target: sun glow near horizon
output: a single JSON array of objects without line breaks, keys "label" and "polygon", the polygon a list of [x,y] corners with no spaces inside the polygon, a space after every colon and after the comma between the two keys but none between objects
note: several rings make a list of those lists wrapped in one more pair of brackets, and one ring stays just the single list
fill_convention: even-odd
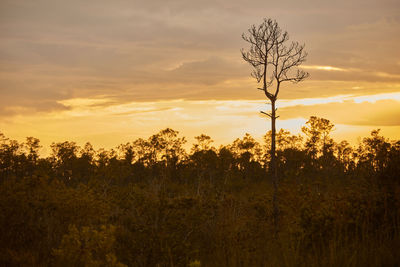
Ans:
[{"label": "sun glow near horizon", "polygon": [[[263,136],[270,128],[270,120],[259,113],[260,110],[268,111],[270,107],[265,99],[261,100],[187,100],[181,99],[160,101],[119,103],[106,96],[94,98],[73,98],[58,102],[67,108],[62,111],[55,111],[47,113],[33,114],[9,118],[7,124],[0,123],[1,129],[7,129],[6,136],[23,141],[26,136],[33,136],[39,138],[45,148],[44,154],[48,154],[48,148],[51,143],[70,140],[82,145],[86,142],[90,142],[97,148],[103,147],[108,149],[114,148],[120,144],[133,141],[138,138],[147,138],[160,130],[168,127],[177,130],[188,139],[188,148],[194,140],[193,137],[203,133],[211,136],[216,146],[229,144],[237,138],[243,137],[245,133],[249,133],[261,142]],[[368,103],[377,105],[381,102],[386,106],[391,105],[395,107],[400,104],[400,93],[386,93],[366,96],[341,95],[327,98],[283,99],[278,101],[278,112],[282,117],[277,120],[277,129],[283,128],[294,134],[301,134],[301,128],[311,115],[318,115],[312,112],[331,105],[353,105],[356,110],[358,106]],[[328,110],[327,116],[320,116],[331,120],[336,126],[331,135],[340,140],[346,139],[355,145],[360,137],[367,136],[372,129],[381,128],[386,136],[393,139],[399,138],[398,134],[400,127],[386,123],[374,125],[378,120],[367,123],[346,121],[345,115],[334,109],[333,112]],[[364,113],[368,122],[368,116],[380,110],[379,106]]]}]

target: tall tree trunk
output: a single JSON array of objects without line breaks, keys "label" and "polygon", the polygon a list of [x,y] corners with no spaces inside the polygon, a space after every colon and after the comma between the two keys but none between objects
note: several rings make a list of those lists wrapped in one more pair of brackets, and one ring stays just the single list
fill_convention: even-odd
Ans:
[{"label": "tall tree trunk", "polygon": [[277,195],[278,193],[278,179],[277,170],[276,147],[276,112],[275,103],[276,99],[271,99],[271,109],[272,107],[271,116],[271,132],[272,130],[271,139],[271,156],[270,169],[273,176],[273,196],[272,200],[274,225],[275,235],[277,235],[278,231],[280,211],[279,210]]}]

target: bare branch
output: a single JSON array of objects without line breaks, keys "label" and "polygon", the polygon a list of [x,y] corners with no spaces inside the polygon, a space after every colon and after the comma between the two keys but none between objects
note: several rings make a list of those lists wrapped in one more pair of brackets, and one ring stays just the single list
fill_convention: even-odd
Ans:
[{"label": "bare branch", "polygon": [[[271,154],[270,169],[273,176],[273,197],[272,201],[273,205],[274,225],[276,234],[278,233],[279,211],[279,206],[277,201],[278,183],[279,181],[277,173],[275,133],[276,133],[276,119],[280,117],[276,115],[276,110],[275,105],[279,92],[282,83],[288,81],[296,83],[306,79],[310,74],[298,68],[306,59],[307,55],[304,49],[304,43],[302,46],[297,42],[288,43],[289,39],[289,35],[286,31],[282,31],[275,20],[266,19],[258,26],[252,25],[246,34],[242,35],[243,40],[250,44],[250,48],[247,50],[241,49],[243,59],[253,67],[252,76],[263,85],[257,88],[265,93],[266,97],[270,100],[271,108],[271,113],[260,111],[263,114],[271,118]],[[275,86],[275,90],[270,90]]]}]

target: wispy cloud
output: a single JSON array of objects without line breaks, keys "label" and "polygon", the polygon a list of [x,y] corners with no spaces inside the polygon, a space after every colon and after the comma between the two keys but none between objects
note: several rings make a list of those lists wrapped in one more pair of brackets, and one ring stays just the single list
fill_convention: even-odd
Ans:
[{"label": "wispy cloud", "polygon": [[301,67],[301,68],[306,69],[318,70],[329,71],[350,71],[342,68],[330,66],[324,66],[308,65],[304,65],[302,66]]}]

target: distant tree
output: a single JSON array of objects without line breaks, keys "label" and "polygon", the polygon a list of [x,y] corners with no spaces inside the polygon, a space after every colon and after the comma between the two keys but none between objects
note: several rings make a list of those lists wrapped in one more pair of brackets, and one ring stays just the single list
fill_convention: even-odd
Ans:
[{"label": "distant tree", "polygon": [[353,154],[354,156],[354,152],[348,141],[344,140],[337,144],[335,148],[338,160],[342,165],[343,170],[346,171],[351,169],[354,168],[355,164]]},{"label": "distant tree", "polygon": [[390,153],[391,145],[388,139],[380,135],[380,129],[371,131],[371,137],[363,138],[362,142],[359,147],[358,152],[360,159],[359,165],[364,166],[364,168],[369,167],[369,173],[371,174],[374,172],[381,173],[385,169],[390,158],[389,157]]},{"label": "distant tree", "polygon": [[[300,135],[292,135],[288,130],[280,129],[276,134],[277,151],[276,151],[278,163],[277,166],[281,178],[287,177],[291,178],[296,177],[298,181],[300,171],[304,164],[304,150],[302,149],[303,145],[302,143],[303,139]],[[272,131],[269,131],[263,136],[264,140],[264,148],[266,152],[266,160],[270,160],[271,143],[271,139]]]},{"label": "distant tree", "polygon": [[210,136],[204,135],[206,134],[202,134],[199,136],[194,137],[197,141],[197,143],[193,144],[193,146],[191,150],[193,154],[194,153],[203,150],[207,150],[211,149],[211,144],[213,141]]},{"label": "distant tree", "polygon": [[5,134],[0,133],[0,177],[5,177],[11,175],[15,177],[17,176],[17,174],[20,170],[21,169],[17,167],[19,161],[18,159],[20,155],[21,149],[21,145],[15,140],[11,140],[4,135]]},{"label": "distant tree", "polygon": [[152,150],[149,143],[145,140],[141,138],[139,138],[134,141],[132,145],[134,150],[134,154],[137,156],[135,158],[136,162],[137,162],[144,165],[146,164],[150,164],[152,161],[151,162],[151,157],[152,153],[151,152]]},{"label": "distant tree", "polygon": [[37,161],[39,157],[39,149],[41,148],[40,141],[39,139],[32,137],[27,137],[26,140],[25,146],[28,153],[28,160],[34,164],[36,164]]},{"label": "distant tree", "polygon": [[275,226],[277,227],[279,216],[279,212],[277,200],[278,180],[276,158],[276,145],[275,140],[276,126],[276,102],[279,92],[282,83],[287,82],[297,83],[307,78],[309,74],[297,68],[305,61],[307,54],[304,49],[304,45],[294,42],[288,43],[289,39],[288,33],[280,28],[275,20],[265,18],[259,26],[252,25],[247,34],[243,34],[242,37],[250,46],[249,50],[241,49],[243,59],[251,65],[254,69],[251,75],[263,86],[259,88],[271,102],[271,113],[261,112],[271,118],[271,128],[272,132],[271,145],[271,157],[270,168],[273,175],[274,192],[273,197],[273,205],[275,222]]},{"label": "distant tree", "polygon": [[[302,147],[302,143],[303,139],[300,135],[293,135],[288,131],[280,128],[280,132],[276,132],[276,136],[277,150],[284,150],[290,148],[294,148],[299,149]],[[271,145],[272,131],[268,131],[263,137],[265,144],[265,146],[266,152],[270,153],[271,147]]]},{"label": "distant tree", "polygon": [[396,140],[398,141],[392,141],[391,147],[389,153],[388,160],[389,158],[384,174],[385,178],[387,178],[396,181],[399,185],[400,181],[400,140]]},{"label": "distant tree", "polygon": [[185,137],[178,137],[179,132],[169,128],[165,128],[167,129],[162,130],[157,134],[150,137],[149,141],[151,145],[153,145],[156,154],[156,158],[165,161],[166,166],[174,165],[185,156],[185,151],[183,146],[186,142]]},{"label": "distant tree", "polygon": [[214,182],[216,174],[218,162],[218,157],[214,147],[210,146],[213,141],[210,136],[202,134],[199,136],[193,137],[198,141],[193,146],[191,150],[192,154],[190,157],[193,167],[194,172],[197,178],[197,195],[199,195],[201,190],[200,189],[202,181],[207,177],[210,185]]},{"label": "distant tree", "polygon": [[230,147],[231,151],[235,153],[236,160],[235,161],[238,169],[241,174],[242,178],[248,178],[252,177],[254,179],[258,179],[259,175],[258,174],[260,170],[262,171],[261,165],[259,162],[262,157],[262,150],[261,146],[250,134],[246,133],[242,139],[236,139]]},{"label": "distant tree", "polygon": [[311,116],[309,120],[306,122],[306,126],[302,126],[302,131],[307,137],[306,144],[305,144],[307,151],[311,154],[312,159],[316,159],[319,154],[325,157],[330,153],[332,153],[334,142],[329,133],[333,130],[334,126],[328,119],[320,118],[315,116]]},{"label": "distant tree", "polygon": [[86,160],[89,163],[93,163],[93,162],[95,155],[95,151],[92,145],[88,142],[87,142],[84,147],[85,148],[82,148],[80,152],[81,158]]},{"label": "distant tree", "polygon": [[250,134],[246,133],[243,137],[242,139],[237,138],[233,143],[231,147],[231,150],[236,153],[239,158],[244,158],[242,157],[248,158],[248,161],[253,160],[253,161],[258,160],[261,156],[262,150],[260,145]]},{"label": "distant tree", "polygon": [[127,144],[121,144],[118,148],[119,151],[124,161],[128,164],[132,164],[133,160],[134,160],[135,156],[134,146],[130,143],[125,143]]},{"label": "distant tree", "polygon": [[75,183],[72,178],[74,177],[73,173],[76,162],[78,157],[77,156],[79,149],[75,142],[66,141],[61,143],[52,143],[51,146],[52,151],[51,155],[53,159],[56,172],[58,176],[62,177],[67,184]]}]

